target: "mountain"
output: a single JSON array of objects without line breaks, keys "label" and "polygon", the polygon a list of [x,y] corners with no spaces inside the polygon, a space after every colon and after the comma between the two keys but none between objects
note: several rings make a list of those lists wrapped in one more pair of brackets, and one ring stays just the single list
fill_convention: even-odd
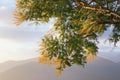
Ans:
[{"label": "mountain", "polygon": [[[120,79],[120,75],[119,77],[120,71],[120,64],[117,64],[111,61],[109,61],[106,59],[101,58],[97,58],[93,61],[88,63],[85,68],[79,68],[79,66],[74,66],[68,70],[66,70],[66,72],[62,75],[62,79],[64,75],[65,78],[63,79],[60,80],[66,80],[64,79],[69,80],[117,80]],[[70,79],[66,78],[70,76],[71,76]],[[71,69],[71,73],[70,71]]]},{"label": "mountain", "polygon": [[29,62],[34,61],[36,61],[36,58],[27,60],[15,61],[9,61],[2,63],[0,63],[0,73],[4,72],[8,70],[17,66],[22,65]]},{"label": "mountain", "polygon": [[12,68],[18,64],[14,61],[8,61],[4,63],[0,63],[0,73],[1,73],[7,70]]},{"label": "mountain", "polygon": [[32,62],[29,62],[25,64],[20,65],[12,68],[4,72],[0,75],[0,80],[56,80],[55,77],[56,77],[54,71],[55,70],[51,67],[47,65],[40,64],[36,61],[37,62],[33,61],[30,61]]},{"label": "mountain", "polygon": [[120,79],[120,75],[119,77],[120,71],[120,64],[115,63],[105,59],[98,57],[93,61],[92,61],[87,64],[86,64],[85,68],[83,68],[79,66],[75,65],[69,68],[65,69],[65,70],[62,75],[61,75],[58,77],[56,77],[54,70],[51,66],[42,64],[40,64],[36,61],[38,60],[31,59],[33,60],[27,60],[26,59],[26,64],[25,61],[20,61],[22,62],[21,63],[23,62],[24,63],[25,64],[22,64],[12,67],[14,68],[11,68],[5,71],[0,74],[0,80],[116,80]]}]

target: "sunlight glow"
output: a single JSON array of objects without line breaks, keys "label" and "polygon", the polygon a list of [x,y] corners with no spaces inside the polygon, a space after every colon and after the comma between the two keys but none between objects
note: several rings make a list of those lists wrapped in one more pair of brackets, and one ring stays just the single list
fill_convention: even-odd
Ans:
[{"label": "sunlight glow", "polygon": [[6,58],[10,58],[9,54],[8,56],[7,54],[11,53],[16,52],[16,49],[14,48],[18,47],[18,44],[15,42],[11,40],[4,39],[0,39],[0,61],[4,61]]},{"label": "sunlight glow", "polygon": [[38,45],[33,42],[32,43],[30,42],[20,42],[16,40],[12,39],[4,38],[0,38],[0,63],[3,62],[11,60],[17,61],[15,60],[23,60],[36,57],[39,55],[37,51],[38,47],[36,46]]},{"label": "sunlight glow", "polygon": [[0,6],[0,10],[5,10],[7,8],[4,6]]}]

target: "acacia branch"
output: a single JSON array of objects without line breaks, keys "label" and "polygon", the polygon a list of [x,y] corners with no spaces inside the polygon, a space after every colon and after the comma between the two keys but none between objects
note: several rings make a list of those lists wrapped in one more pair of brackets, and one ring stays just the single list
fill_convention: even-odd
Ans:
[{"label": "acacia branch", "polygon": [[115,21],[111,20],[112,21],[97,21],[97,24],[120,24],[120,20]]},{"label": "acacia branch", "polygon": [[111,10],[105,8],[100,5],[96,5],[98,6],[96,7],[91,6],[84,2],[80,0],[77,0],[77,5],[85,9],[87,9],[95,11],[98,13],[101,13],[108,16],[112,16],[113,15],[115,17],[120,18],[120,14],[117,13]]}]

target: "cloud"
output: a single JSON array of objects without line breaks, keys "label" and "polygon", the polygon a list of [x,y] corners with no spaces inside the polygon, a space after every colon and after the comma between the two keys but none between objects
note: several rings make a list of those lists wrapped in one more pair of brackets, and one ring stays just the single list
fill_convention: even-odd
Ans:
[{"label": "cloud", "polygon": [[99,50],[98,56],[100,56],[107,59],[117,63],[118,62],[120,62],[120,45],[119,47],[120,43],[119,41],[117,45],[119,46],[115,47],[113,43],[109,43],[109,41],[105,41],[105,39],[100,39],[100,43],[98,44]]},{"label": "cloud", "polygon": [[18,42],[22,42],[20,41],[25,42],[31,42],[41,37],[42,35],[42,33],[41,32],[29,31],[22,30],[21,28],[5,27],[1,27],[0,34],[0,38],[4,38],[13,40]]},{"label": "cloud", "polygon": [[[2,0],[0,1],[0,5],[3,4],[1,5],[11,6],[15,4],[16,2],[16,0]],[[12,5],[7,5],[10,4]]]},{"label": "cloud", "polygon": [[27,25],[30,23],[24,23],[22,24],[18,27],[17,28],[15,24],[12,23],[14,23],[13,19],[14,20],[13,14],[15,10],[16,7],[15,6],[16,0],[1,0],[0,3],[0,38],[14,39],[12,40],[17,41],[30,42],[39,40],[45,33],[46,32],[51,28],[52,25],[53,27],[54,20],[51,19],[48,23],[44,24],[40,23],[42,24],[35,26],[37,25],[32,24],[34,25]]},{"label": "cloud", "polygon": [[0,26],[13,25],[13,14],[15,10],[15,0],[1,0],[0,3]]},{"label": "cloud", "polygon": [[5,10],[7,8],[4,6],[0,6],[0,10]]},{"label": "cloud", "polygon": [[12,26],[6,26],[0,27],[0,38],[3,38],[12,39],[12,40],[20,42],[20,41],[25,42],[31,42],[40,40],[48,31],[49,31],[50,27],[51,29],[54,23],[54,21],[50,21],[46,24],[34,25],[29,25],[25,24],[18,27]]},{"label": "cloud", "polygon": [[34,25],[35,24],[30,25],[29,23],[24,23],[17,27],[16,26],[16,25],[12,23],[14,23],[13,19],[14,20],[13,14],[15,10],[15,1],[17,0],[1,0],[0,3],[0,62],[2,61],[11,60],[15,60],[26,59],[32,57],[38,56],[38,52],[36,52],[38,49],[39,42],[44,35],[45,34],[46,34],[53,25],[55,21],[52,18],[48,23],[44,24]]}]

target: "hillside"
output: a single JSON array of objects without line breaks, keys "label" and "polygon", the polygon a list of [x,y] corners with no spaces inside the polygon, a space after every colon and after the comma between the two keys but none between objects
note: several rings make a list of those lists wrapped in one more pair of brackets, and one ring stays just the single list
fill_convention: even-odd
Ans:
[{"label": "hillside", "polygon": [[48,65],[39,64],[36,60],[27,60],[28,62],[17,66],[10,69],[4,72],[0,75],[0,80],[116,80],[120,79],[120,75],[119,77],[120,71],[120,64],[117,64],[102,58],[98,57],[93,61],[88,63],[85,68],[80,67],[75,65],[70,68],[67,68],[61,76],[57,77],[55,76],[54,69]]},{"label": "hillside", "polygon": [[25,64],[32,61],[37,61],[37,59],[35,58],[27,60],[15,61],[9,61],[2,63],[0,63],[0,73],[4,72],[8,70],[17,66]]}]

